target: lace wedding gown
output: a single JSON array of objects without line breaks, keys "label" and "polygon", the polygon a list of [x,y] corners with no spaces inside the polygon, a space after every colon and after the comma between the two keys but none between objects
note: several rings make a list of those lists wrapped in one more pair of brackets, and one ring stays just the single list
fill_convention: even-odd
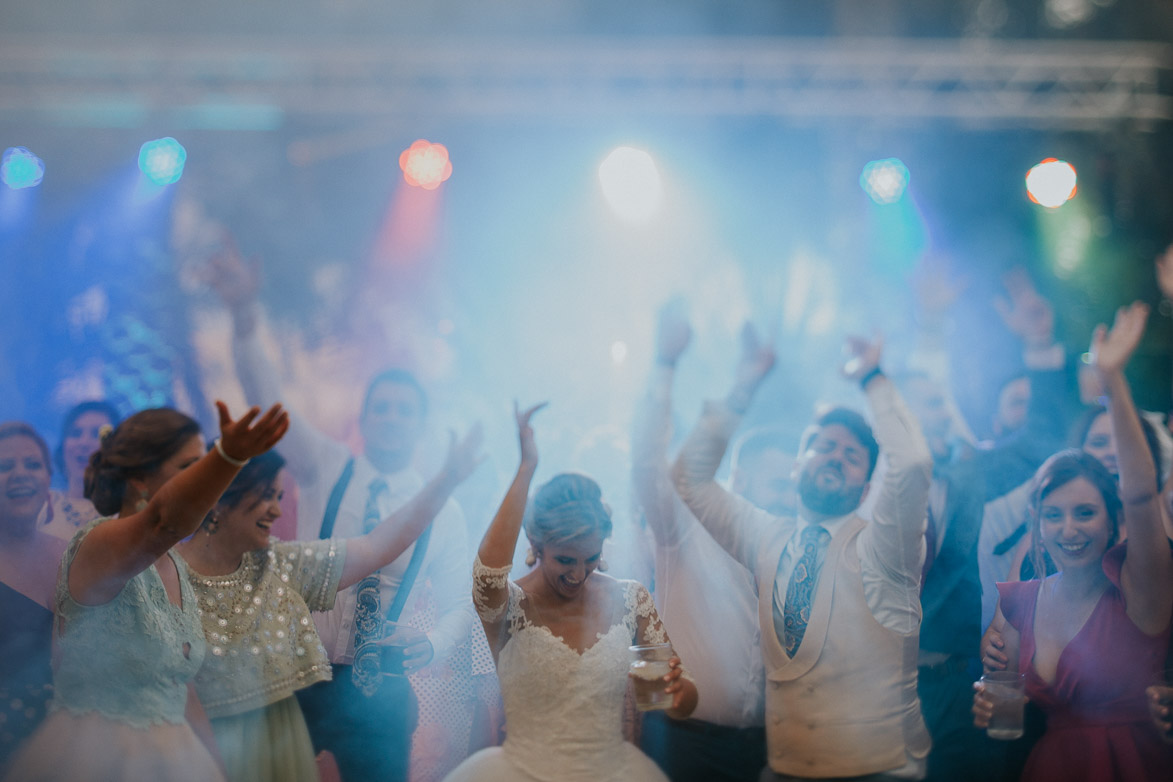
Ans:
[{"label": "lace wedding gown", "polygon": [[[647,589],[634,581],[618,581],[623,594],[623,615],[607,631],[597,634],[597,641],[580,653],[526,614],[527,597],[521,588],[507,579],[510,568],[493,569],[483,566],[478,559],[474,566],[474,604],[486,625],[503,621],[507,638],[499,653],[497,667],[506,716],[507,737],[502,747],[485,749],[469,757],[446,778],[446,782],[509,782],[516,780],[583,782],[668,782],[656,764],[623,738],[622,715],[629,663],[628,647],[635,643],[663,643],[668,641]],[[508,598],[501,606],[488,605],[486,590],[508,588]]]}]

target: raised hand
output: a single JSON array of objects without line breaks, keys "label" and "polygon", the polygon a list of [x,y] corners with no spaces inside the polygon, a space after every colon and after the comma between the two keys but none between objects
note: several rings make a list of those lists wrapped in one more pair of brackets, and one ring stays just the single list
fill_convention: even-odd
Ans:
[{"label": "raised hand", "polygon": [[458,439],[455,431],[450,431],[449,446],[442,471],[448,480],[454,485],[458,485],[468,478],[484,460],[485,456],[482,452],[483,438],[483,430],[480,423],[476,423],[466,434],[463,439]]},{"label": "raised hand", "polygon": [[523,411],[519,410],[516,400],[514,406],[515,419],[517,424],[522,464],[532,467],[536,467],[538,460],[538,454],[533,430],[529,423],[535,413],[547,406],[548,402],[542,402]]},{"label": "raised hand", "polygon": [[968,278],[954,278],[949,275],[943,263],[925,261],[921,266],[913,280],[913,286],[919,318],[922,326],[939,327],[946,319],[950,310],[971,282]]},{"label": "raised hand", "polygon": [[234,460],[246,460],[270,450],[284,435],[289,425],[288,413],[277,403],[261,416],[259,407],[254,406],[236,421],[232,419],[224,402],[217,400],[216,405],[218,411],[221,436],[220,441],[224,454]]},{"label": "raised hand", "polygon": [[776,357],[772,346],[761,342],[753,325],[747,322],[741,331],[741,353],[736,371],[734,384],[726,399],[727,406],[736,413],[745,413],[758,387],[771,370],[775,362]]},{"label": "raised hand", "polygon": [[1006,325],[1022,342],[1026,349],[1046,349],[1054,343],[1054,313],[1051,304],[1040,295],[1024,269],[1018,267],[1004,274],[1002,282],[1008,296],[997,296],[993,302],[994,307]]},{"label": "raised hand", "polygon": [[773,368],[776,358],[772,345],[762,343],[756,329],[751,323],[747,322],[743,327],[740,336],[741,352],[736,372],[736,382],[739,386],[756,387],[769,373]]},{"label": "raised hand", "polygon": [[872,341],[856,336],[848,337],[844,349],[847,358],[841,369],[842,373],[845,378],[854,382],[859,382],[879,366],[883,351],[884,341],[882,335],[877,335]]},{"label": "raised hand", "polygon": [[1138,301],[1126,307],[1122,307],[1117,310],[1112,328],[1110,330],[1103,324],[1098,325],[1092,335],[1091,351],[1092,363],[1102,376],[1122,372],[1143,336],[1149,313],[1148,305]]},{"label": "raised hand", "polygon": [[656,363],[667,366],[675,366],[681,355],[691,342],[692,331],[679,303],[673,301],[665,305],[660,311],[658,318],[656,341]]},{"label": "raised hand", "polygon": [[220,247],[208,260],[202,275],[207,284],[212,287],[230,309],[240,309],[252,303],[258,298],[261,280],[261,266],[258,259],[246,260],[240,252],[231,234],[225,231]]}]

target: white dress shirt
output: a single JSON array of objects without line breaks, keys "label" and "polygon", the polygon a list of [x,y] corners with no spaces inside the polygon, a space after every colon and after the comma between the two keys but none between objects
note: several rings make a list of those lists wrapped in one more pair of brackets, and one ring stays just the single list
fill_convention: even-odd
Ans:
[{"label": "white dress shirt", "polygon": [[[428,636],[434,650],[433,662],[444,660],[468,635],[475,617],[472,605],[466,534],[462,512],[450,499],[433,521],[430,541],[412,592],[428,580],[431,586],[438,619]],[[297,539],[318,539],[331,492],[352,454],[346,446],[324,435],[294,411],[290,411],[290,427],[278,449],[298,486]],[[346,538],[361,535],[370,482],[381,476],[389,486],[381,501],[380,512],[384,518],[404,504],[426,484],[413,469],[382,475],[365,456],[356,456],[354,470],[338,510],[332,536]],[[255,333],[242,337],[236,334],[233,345],[237,373],[250,404],[270,405],[280,397],[276,373]],[[353,660],[353,638],[357,584],[339,592],[334,610],[312,615],[332,663],[350,664]],[[386,611],[393,601],[414,550],[414,543],[399,558],[379,571],[382,611]]]},{"label": "white dress shirt", "polygon": [[634,487],[654,537],[655,582],[654,595],[657,608],[676,650],[697,685],[699,700],[691,718],[719,725],[740,728],[764,725],[764,668],[759,648],[760,636],[753,576],[713,540],[681,501],[672,487],[665,458],[671,429],[670,394],[673,370],[658,366],[653,376],[647,394],[637,409],[632,441]]}]

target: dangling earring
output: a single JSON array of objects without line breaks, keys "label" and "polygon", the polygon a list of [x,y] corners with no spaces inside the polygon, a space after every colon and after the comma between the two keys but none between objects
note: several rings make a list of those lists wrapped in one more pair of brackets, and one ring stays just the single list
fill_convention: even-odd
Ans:
[{"label": "dangling earring", "polygon": [[135,505],[135,512],[143,512],[147,507],[149,500],[149,493],[144,489],[139,489],[139,498]]},{"label": "dangling earring", "polygon": [[536,564],[537,560],[536,555],[532,546],[528,550],[525,560],[525,564],[530,567],[532,567]]},{"label": "dangling earring", "polygon": [[215,512],[211,512],[208,516],[203,525],[206,533],[212,535],[216,534],[220,525],[220,520],[218,516]]},{"label": "dangling earring", "polygon": [[596,569],[601,572],[606,572],[608,569],[608,565],[606,561],[600,558],[596,566]]}]

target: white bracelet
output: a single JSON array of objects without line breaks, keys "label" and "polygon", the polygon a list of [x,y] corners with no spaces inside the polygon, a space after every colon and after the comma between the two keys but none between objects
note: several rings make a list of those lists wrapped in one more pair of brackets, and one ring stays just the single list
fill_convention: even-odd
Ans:
[{"label": "white bracelet", "polygon": [[249,459],[240,460],[232,457],[227,454],[223,448],[220,437],[214,441],[214,448],[222,459],[231,465],[238,468],[245,466],[249,461]]}]

